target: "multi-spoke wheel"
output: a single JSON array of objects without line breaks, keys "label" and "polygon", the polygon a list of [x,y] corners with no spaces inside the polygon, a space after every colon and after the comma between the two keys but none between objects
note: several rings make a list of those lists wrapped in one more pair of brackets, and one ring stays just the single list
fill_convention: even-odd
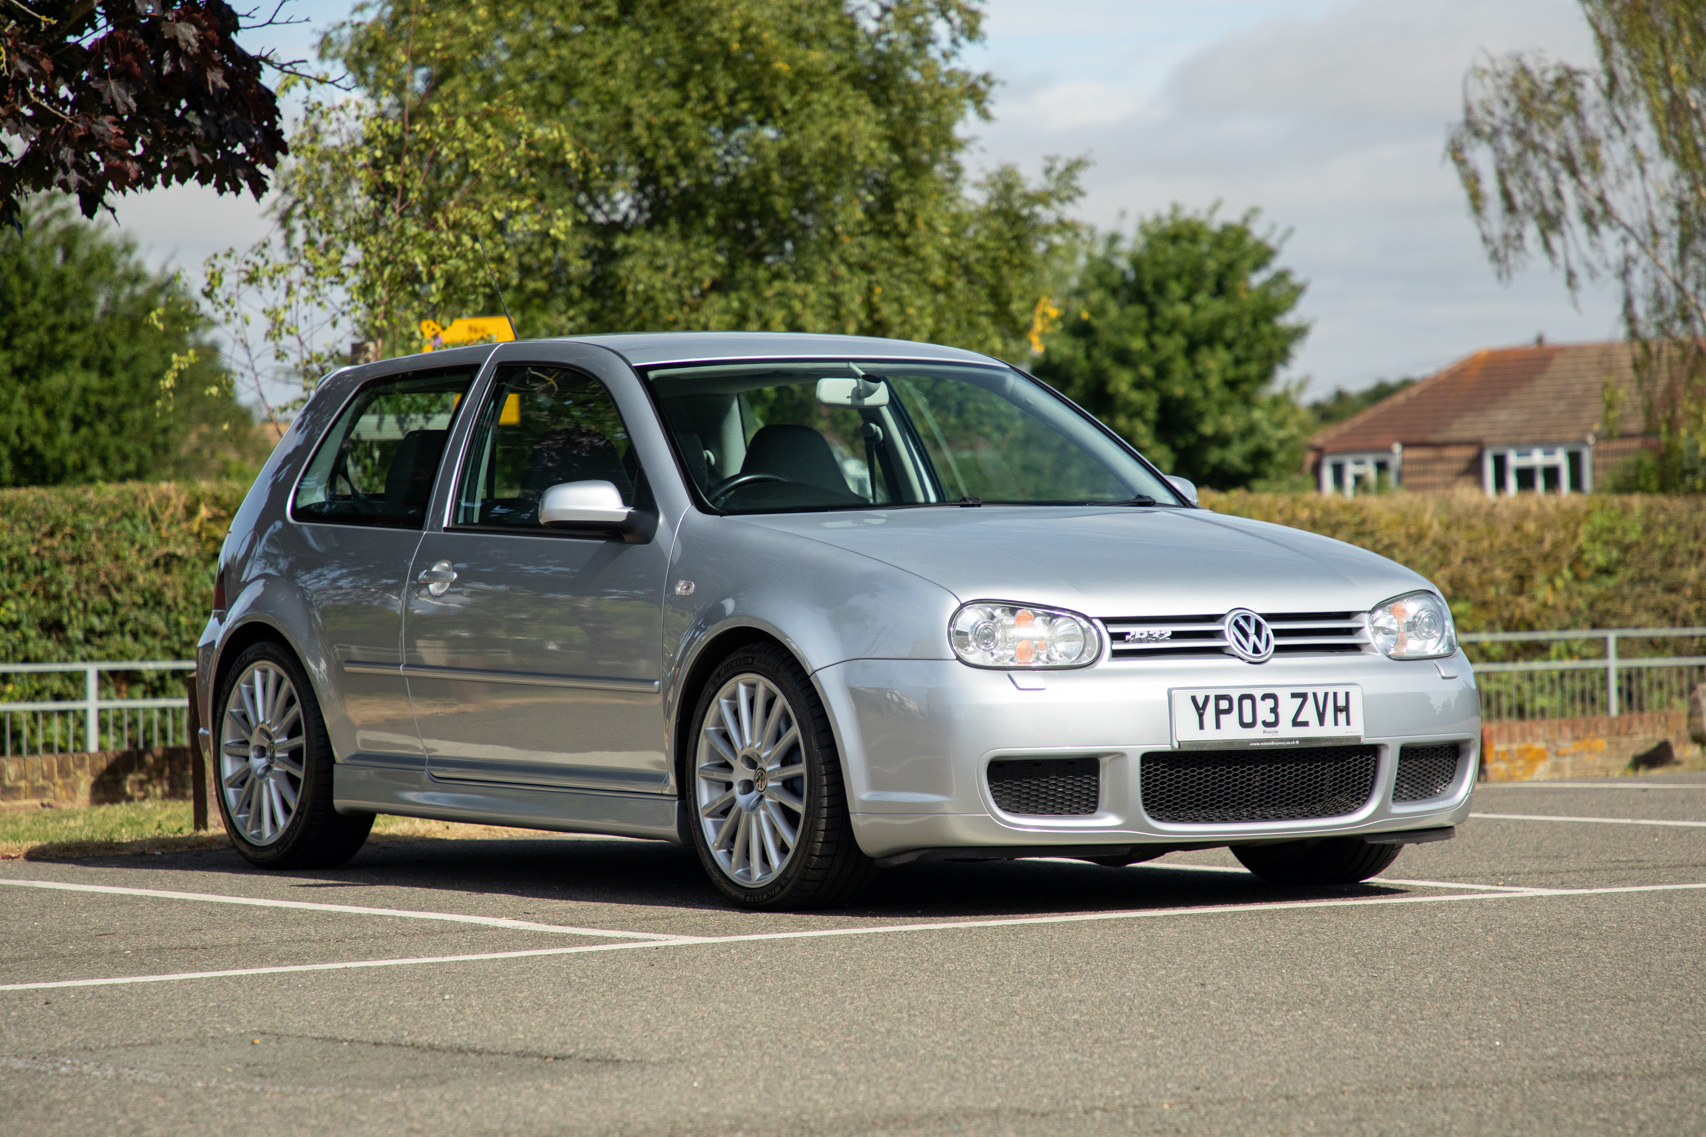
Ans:
[{"label": "multi-spoke wheel", "polygon": [[372,824],[372,814],[339,815],[333,807],[331,750],[314,694],[294,657],[280,645],[264,641],[247,649],[232,664],[218,694],[218,802],[225,826],[239,852],[253,863],[267,867],[331,867],[349,859],[364,842]]},{"label": "multi-spoke wheel", "polygon": [[684,782],[689,786],[691,837],[714,881],[729,896],[754,907],[806,907],[842,902],[862,883],[871,865],[854,843],[841,784],[841,771],[827,717],[800,665],[778,645],[758,645],[740,651],[724,662],[708,680],[693,718],[694,744]]},{"label": "multi-spoke wheel", "polygon": [[768,884],[785,868],[797,845],[805,808],[805,770],[797,717],[784,695],[764,676],[749,672],[730,679],[717,693],[698,737],[696,783],[699,822],[718,867],[733,880],[748,887]]},{"label": "multi-spoke wheel", "polygon": [[247,841],[256,846],[271,845],[281,837],[298,807],[304,775],[305,736],[301,705],[294,686],[278,665],[264,661],[251,664],[242,672],[232,690],[222,724],[220,755],[220,785],[228,815]]}]

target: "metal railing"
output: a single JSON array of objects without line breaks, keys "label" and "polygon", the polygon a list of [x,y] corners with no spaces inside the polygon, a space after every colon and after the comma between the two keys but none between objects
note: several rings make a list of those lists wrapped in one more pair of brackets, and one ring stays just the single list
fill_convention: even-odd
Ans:
[{"label": "metal railing", "polygon": [[[171,674],[194,671],[193,661],[154,660],[150,661],[94,661],[74,663],[0,663],[0,693],[10,693],[21,685],[46,698],[0,701],[0,758],[39,754],[188,745],[188,700],[185,694],[165,695],[162,690],[183,687]],[[13,681],[12,676],[36,676],[35,680]],[[146,694],[131,695],[132,687],[141,687]],[[74,694],[81,673],[81,698]]]},{"label": "metal railing", "polygon": [[[1487,722],[1681,710],[1692,687],[1706,681],[1706,655],[1629,655],[1621,648],[1621,640],[1706,639],[1706,627],[1592,629],[1543,632],[1463,633],[1458,638],[1467,647],[1502,644],[1551,644],[1554,654],[1572,644],[1595,645],[1599,656],[1518,660],[1474,660],[1484,718]],[[173,674],[194,671],[193,661],[155,660],[0,664],[0,676],[81,677],[81,694],[65,698],[72,683],[61,683],[56,697],[0,702],[0,757],[75,751],[188,745],[187,697],[160,693]],[[142,675],[141,685],[153,692],[139,696],[128,694],[134,683],[125,683],[121,694],[116,677]],[[17,685],[7,682],[0,693]]]},{"label": "metal railing", "polygon": [[1591,646],[1602,654],[1583,658],[1572,652],[1569,658],[1474,661],[1484,721],[1500,721],[1601,716],[1682,710],[1693,686],[1706,681],[1706,655],[1628,655],[1620,644],[1626,640],[1706,639],[1706,627],[1654,628],[1585,629],[1547,632],[1465,633],[1458,638],[1466,646],[1500,644],[1550,644],[1554,655],[1572,643]]}]

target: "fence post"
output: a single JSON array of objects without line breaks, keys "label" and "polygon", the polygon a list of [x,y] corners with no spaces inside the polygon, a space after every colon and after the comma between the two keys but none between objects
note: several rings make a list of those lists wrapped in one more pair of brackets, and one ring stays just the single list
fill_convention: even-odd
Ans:
[{"label": "fence post", "polygon": [[85,686],[86,750],[92,752],[99,750],[99,719],[98,696],[99,685],[98,681],[99,669],[93,665],[85,669],[86,681]]},{"label": "fence post", "polygon": [[1619,713],[1618,686],[1618,672],[1617,637],[1615,633],[1608,633],[1605,638],[1606,642],[1606,658],[1607,708],[1609,717],[1617,717]]},{"label": "fence post", "polygon": [[192,829],[197,832],[205,831],[208,827],[208,781],[206,763],[200,740],[200,719],[196,672],[192,671],[187,684],[188,699],[187,720],[188,747],[191,766],[192,814]]}]

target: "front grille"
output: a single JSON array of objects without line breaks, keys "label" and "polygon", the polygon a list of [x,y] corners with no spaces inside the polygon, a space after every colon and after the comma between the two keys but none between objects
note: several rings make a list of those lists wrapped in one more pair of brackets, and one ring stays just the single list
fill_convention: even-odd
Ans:
[{"label": "front grille", "polygon": [[[1230,654],[1224,630],[1223,614],[1167,617],[1108,617],[1102,621],[1109,635],[1112,659],[1129,659],[1196,657],[1217,657]],[[1263,614],[1275,635],[1275,655],[1353,653],[1367,650],[1369,642],[1365,612],[1340,612]]]},{"label": "front grille", "polygon": [[1070,816],[1095,814],[1099,806],[1100,760],[1090,757],[1063,759],[1005,759],[993,761],[988,765],[988,780],[992,797],[999,808],[1009,814],[1029,816]]},{"label": "front grille", "polygon": [[1368,802],[1374,791],[1378,752],[1375,746],[1343,746],[1285,750],[1156,751],[1142,755],[1140,770],[1141,797],[1145,812],[1156,821],[1190,824],[1236,823],[1328,818],[1354,813]]},{"label": "front grille", "polygon": [[1441,796],[1453,785],[1457,777],[1462,748],[1459,743],[1441,744],[1412,744],[1401,747],[1396,773],[1393,797],[1394,802],[1424,801]]}]

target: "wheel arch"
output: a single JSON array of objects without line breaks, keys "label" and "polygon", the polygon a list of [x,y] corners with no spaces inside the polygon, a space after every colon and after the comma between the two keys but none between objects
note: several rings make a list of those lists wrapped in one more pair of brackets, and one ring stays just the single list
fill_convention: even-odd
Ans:
[{"label": "wheel arch", "polygon": [[752,624],[741,624],[725,628],[709,636],[696,648],[673,692],[669,734],[678,801],[682,803],[682,825],[687,823],[687,809],[691,800],[688,765],[693,752],[692,723],[694,712],[711,675],[722,662],[739,649],[759,645],[773,645],[793,658],[805,674],[829,721],[844,781],[849,776],[848,757],[834,710],[813,669],[801,656],[796,648],[770,629]]}]

